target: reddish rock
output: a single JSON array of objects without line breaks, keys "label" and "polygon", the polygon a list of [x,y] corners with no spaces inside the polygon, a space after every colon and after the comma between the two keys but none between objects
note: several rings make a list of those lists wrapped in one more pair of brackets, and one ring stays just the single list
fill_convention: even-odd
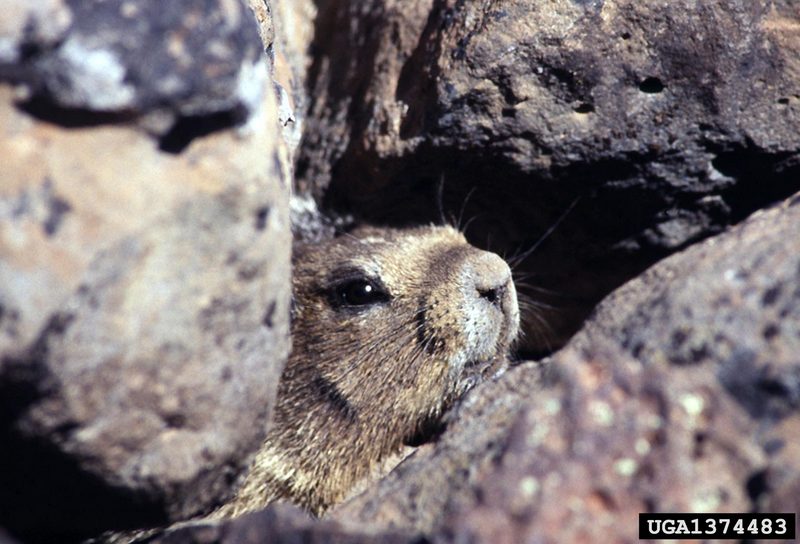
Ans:
[{"label": "reddish rock", "polygon": [[553,360],[560,374],[557,388],[543,392],[523,409],[510,429],[504,450],[498,461],[477,480],[468,497],[448,517],[437,539],[444,542],[597,542],[638,542],[638,513],[644,512],[749,512],[752,503],[745,484],[766,465],[766,456],[753,440],[758,426],[730,397],[720,390],[711,367],[675,373],[657,365],[647,366],[618,351],[601,349],[587,356],[565,351]]}]

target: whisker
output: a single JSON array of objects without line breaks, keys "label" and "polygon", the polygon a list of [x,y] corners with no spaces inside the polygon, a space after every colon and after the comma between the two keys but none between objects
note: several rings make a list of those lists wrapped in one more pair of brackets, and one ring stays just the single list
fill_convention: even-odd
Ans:
[{"label": "whisker", "polygon": [[444,191],[445,175],[442,171],[437,186],[436,201],[439,218],[442,226],[449,224],[445,216],[443,199]]},{"label": "whisker", "polygon": [[523,281],[519,281],[515,279],[514,284],[518,291],[533,291],[552,296],[561,298],[567,296],[564,292],[543,287]]},{"label": "whisker", "polygon": [[537,250],[541,245],[558,227],[575,207],[581,198],[580,194],[569,205],[556,220],[534,244],[527,250],[521,254],[513,257],[510,262],[510,265],[512,269],[525,260]]},{"label": "whisker", "polygon": [[463,202],[460,210],[456,227],[460,232],[464,232],[464,229],[461,228],[462,221],[464,212],[466,208],[467,204],[469,200],[476,190],[478,186],[473,186],[471,190],[467,194]]},{"label": "whisker", "polygon": [[466,235],[467,231],[473,222],[480,217],[486,214],[484,213],[480,213],[471,217],[464,226],[463,228],[459,228],[459,230],[462,234]]}]

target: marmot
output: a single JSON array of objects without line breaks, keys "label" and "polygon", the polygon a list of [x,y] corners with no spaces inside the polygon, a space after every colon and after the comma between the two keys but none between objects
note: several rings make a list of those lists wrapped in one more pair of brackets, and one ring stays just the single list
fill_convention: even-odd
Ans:
[{"label": "marmot", "polygon": [[441,416],[444,410],[467,389],[502,363],[519,330],[519,313],[515,288],[508,265],[498,255],[471,247],[460,232],[450,227],[431,226],[405,230],[362,228],[324,242],[294,246],[292,331],[293,349],[281,379],[275,411],[269,433],[234,499],[217,511],[215,517],[234,516],[263,507],[274,500],[287,499],[318,515],[348,496],[348,492],[386,458]]}]

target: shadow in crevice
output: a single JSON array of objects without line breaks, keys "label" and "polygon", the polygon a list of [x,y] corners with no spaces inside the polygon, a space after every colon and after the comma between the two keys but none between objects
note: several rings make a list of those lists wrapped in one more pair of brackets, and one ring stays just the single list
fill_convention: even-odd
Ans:
[{"label": "shadow in crevice", "polygon": [[80,108],[72,108],[60,106],[41,96],[36,96],[27,101],[18,103],[17,108],[34,118],[38,120],[69,129],[88,128],[109,125],[117,125],[128,124],[136,120],[137,116],[134,112],[126,111],[98,111]]},{"label": "shadow in crevice", "polygon": [[169,154],[179,154],[184,150],[196,139],[218,131],[222,131],[242,124],[246,119],[246,113],[243,107],[201,116],[188,116],[180,117],[174,124],[170,130],[159,139],[159,149]]},{"label": "shadow in crevice", "polygon": [[[132,111],[97,111],[88,109],[63,107],[51,102],[45,97],[38,96],[16,105],[19,110],[38,120],[68,129],[90,128],[114,125],[135,125],[141,121],[143,115]],[[171,154],[181,154],[194,140],[218,131],[223,131],[242,124],[247,119],[247,111],[242,105],[231,109],[204,115],[178,117],[169,130],[157,138],[159,150]]]}]

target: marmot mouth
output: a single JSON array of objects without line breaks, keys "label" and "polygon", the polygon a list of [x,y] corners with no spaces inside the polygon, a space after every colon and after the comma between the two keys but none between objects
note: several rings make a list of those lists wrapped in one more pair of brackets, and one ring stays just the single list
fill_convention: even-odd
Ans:
[{"label": "marmot mouth", "polygon": [[493,373],[491,370],[495,365],[492,364],[498,359],[494,358],[489,360],[475,360],[467,362],[464,366],[456,389],[456,396],[461,397],[480,383],[484,381]]},{"label": "marmot mouth", "polygon": [[464,370],[473,370],[480,367],[484,367],[491,364],[494,358],[490,359],[478,359],[467,361],[464,365]]},{"label": "marmot mouth", "polygon": [[493,368],[497,368],[506,359],[503,355],[504,352],[497,350],[491,357],[468,360],[463,367],[463,373],[467,375],[478,374],[484,376],[490,373],[489,370]]}]

